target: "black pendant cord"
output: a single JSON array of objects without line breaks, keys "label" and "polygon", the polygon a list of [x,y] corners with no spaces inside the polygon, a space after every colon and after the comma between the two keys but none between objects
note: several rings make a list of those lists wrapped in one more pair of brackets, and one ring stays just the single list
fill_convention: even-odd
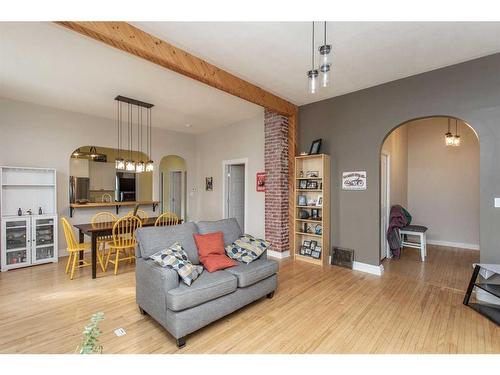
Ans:
[{"label": "black pendant cord", "polygon": [[312,23],[312,63],[311,70],[314,70],[314,49],[315,33],[315,29],[314,20]]},{"label": "black pendant cord", "polygon": [[324,45],[326,45],[326,26],[327,22],[325,20],[324,25]]},{"label": "black pendant cord", "polygon": [[458,137],[458,121],[459,120],[455,119],[456,129],[455,133],[457,133],[454,135]]},{"label": "black pendant cord", "polygon": [[451,119],[449,118],[448,118],[448,132],[449,134],[451,129],[450,128]]},{"label": "black pendant cord", "polygon": [[118,150],[117,155],[118,153],[118,159],[120,156],[120,121],[119,122],[120,113],[119,108],[120,102],[117,101],[117,131],[118,139],[117,144]]}]

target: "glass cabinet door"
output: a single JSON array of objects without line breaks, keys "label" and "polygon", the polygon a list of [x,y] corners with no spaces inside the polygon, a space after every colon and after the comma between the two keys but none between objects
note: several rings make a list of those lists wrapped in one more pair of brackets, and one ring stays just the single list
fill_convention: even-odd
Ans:
[{"label": "glass cabinet door", "polygon": [[13,219],[5,220],[3,227],[5,242],[2,247],[4,251],[4,261],[6,266],[10,268],[14,268],[18,266],[22,266],[30,263],[30,244],[29,219],[22,218],[18,219]]},{"label": "glass cabinet door", "polygon": [[54,257],[55,251],[55,218],[33,218],[33,248],[32,263],[37,263],[50,260]]}]

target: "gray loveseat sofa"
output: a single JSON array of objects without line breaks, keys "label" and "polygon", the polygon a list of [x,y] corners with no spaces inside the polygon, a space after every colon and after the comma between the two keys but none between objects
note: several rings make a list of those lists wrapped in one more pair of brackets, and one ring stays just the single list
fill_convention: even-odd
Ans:
[{"label": "gray loveseat sofa", "polygon": [[258,259],[248,264],[241,263],[237,266],[211,273],[205,270],[190,286],[185,285],[179,278],[175,270],[160,267],[149,258],[149,256],[171,245],[177,241],[182,244],[192,264],[200,264],[193,234],[197,233],[204,234],[219,231],[223,232],[225,245],[232,243],[243,234],[235,218],[217,221],[189,222],[174,226],[141,228],[137,230],[136,267],[136,300],[142,314],[147,313],[166,329],[177,341],[177,347],[185,346],[185,336],[231,313],[252,302],[265,296],[272,298],[277,285],[277,275],[278,265],[276,261],[267,259],[266,252]]}]

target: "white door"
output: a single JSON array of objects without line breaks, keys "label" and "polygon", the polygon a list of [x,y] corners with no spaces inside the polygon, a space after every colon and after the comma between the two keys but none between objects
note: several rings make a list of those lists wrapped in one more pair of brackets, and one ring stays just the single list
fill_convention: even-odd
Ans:
[{"label": "white door", "polygon": [[57,261],[57,216],[53,215],[48,215],[44,216],[37,216],[32,218],[32,245],[31,264],[37,264]]},{"label": "white door", "polygon": [[17,218],[6,218],[2,219],[1,254],[2,271],[4,270],[28,266],[31,262],[31,232],[30,225],[31,221],[29,217],[21,217]]},{"label": "white door", "polygon": [[170,199],[170,211],[176,214],[180,218],[182,214],[182,172],[178,171],[171,171],[170,174],[170,187],[169,191]]},{"label": "white door", "polygon": [[381,204],[380,211],[380,221],[381,225],[380,232],[381,230],[380,239],[380,260],[384,259],[390,254],[387,240],[386,235],[389,223],[390,197],[390,162],[389,155],[385,154],[381,154],[381,188],[380,193],[381,195],[380,200]]},{"label": "white door", "polygon": [[245,164],[238,164],[236,165],[227,165],[226,184],[226,218],[236,218],[241,229],[244,231],[245,225],[244,221],[245,213]]}]

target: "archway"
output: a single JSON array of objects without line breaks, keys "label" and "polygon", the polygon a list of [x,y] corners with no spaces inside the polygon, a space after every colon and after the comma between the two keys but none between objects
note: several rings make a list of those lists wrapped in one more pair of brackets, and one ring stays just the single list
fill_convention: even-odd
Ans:
[{"label": "archway", "polygon": [[184,220],[186,220],[187,204],[187,165],[185,159],[177,155],[169,155],[162,158],[159,165],[159,181],[160,185],[159,189],[160,193],[160,207],[162,213],[167,211],[175,213]]},{"label": "archway", "polygon": [[[380,213],[379,217],[380,239],[379,245],[381,262],[387,256],[391,256],[385,236],[389,220],[389,210],[391,206],[398,204],[406,208],[413,217],[412,223],[424,225],[429,228],[427,232],[427,243],[433,247],[433,253],[441,246],[456,249],[479,250],[479,140],[476,132],[467,122],[452,116],[429,116],[405,121],[392,129],[385,137],[380,148]],[[460,141],[459,145],[446,144],[444,135],[450,131],[452,139],[458,134]],[[412,256],[418,260],[418,250]],[[470,253],[479,259],[479,254]]]}]

